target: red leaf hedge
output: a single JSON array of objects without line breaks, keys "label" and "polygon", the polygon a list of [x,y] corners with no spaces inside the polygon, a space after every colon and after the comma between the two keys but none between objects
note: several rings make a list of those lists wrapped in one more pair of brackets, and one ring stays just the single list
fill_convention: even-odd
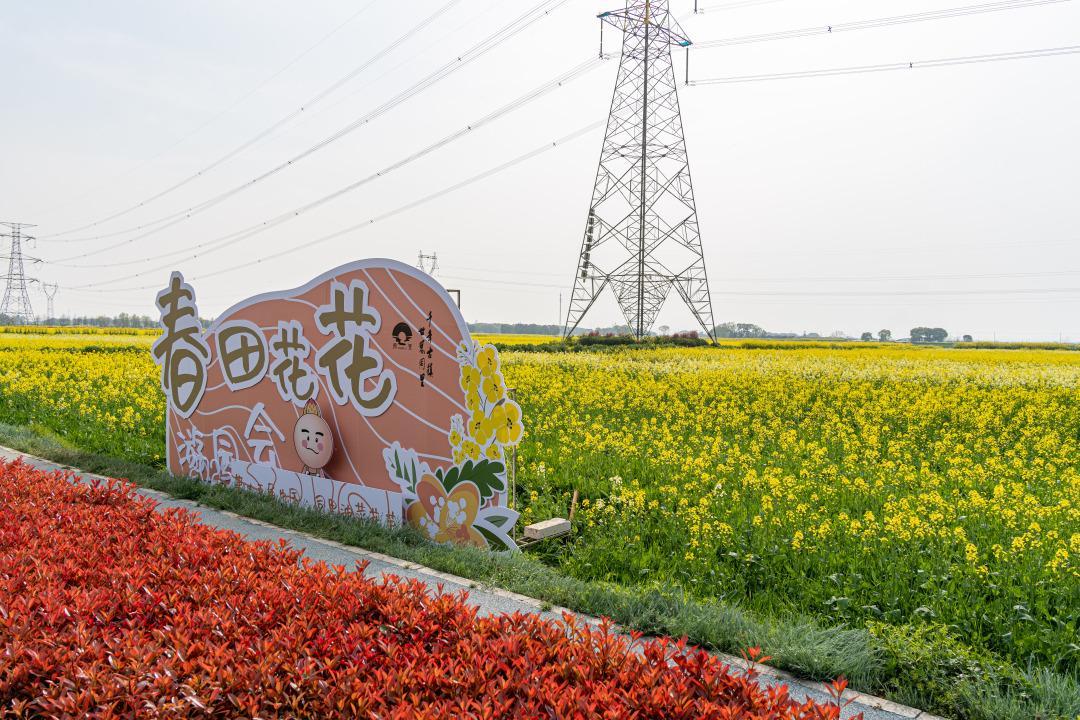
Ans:
[{"label": "red leaf hedge", "polygon": [[342,568],[313,563],[285,546],[244,541],[238,535],[200,525],[192,514],[174,509],[162,514],[124,483],[78,485],[19,463],[0,465],[0,717],[53,717],[586,718],[713,718],[822,720],[839,716],[837,707],[793,703],[783,689],[764,689],[705,653],[670,642],[644,642],[639,652],[609,628],[592,629],[573,622],[551,623],[526,614],[485,619],[456,596],[432,596],[421,583],[391,578],[379,583]]}]

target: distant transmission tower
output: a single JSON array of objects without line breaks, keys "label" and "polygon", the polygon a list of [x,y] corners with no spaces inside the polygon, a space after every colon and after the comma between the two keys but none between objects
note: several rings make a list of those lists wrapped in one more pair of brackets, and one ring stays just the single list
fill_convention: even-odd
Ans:
[{"label": "distant transmission tower", "polygon": [[55,306],[54,302],[56,294],[58,290],[58,285],[54,283],[50,284],[42,283],[42,289],[47,299],[47,314],[46,321],[55,321]]},{"label": "distant transmission tower", "polygon": [[565,326],[565,335],[571,335],[605,289],[610,287],[633,334],[639,339],[647,335],[672,288],[682,298],[709,338],[713,336],[713,315],[671,54],[671,46],[689,47],[691,43],[668,10],[668,0],[628,0],[624,10],[601,13],[600,20],[623,31],[620,65]]},{"label": "distant transmission tower", "polygon": [[418,256],[418,262],[417,267],[428,274],[434,276],[439,269],[437,253],[425,254],[421,251]]},{"label": "distant transmission tower", "polygon": [[34,316],[29,297],[28,287],[37,280],[25,277],[24,260],[35,264],[41,260],[23,256],[23,243],[34,239],[23,234],[23,230],[35,226],[22,223],[2,222],[0,225],[8,228],[10,232],[0,233],[0,237],[10,238],[10,248],[8,256],[0,256],[0,260],[7,259],[9,263],[8,273],[0,278],[6,282],[3,297],[0,303],[0,315],[6,316],[15,324],[30,324],[34,322]]}]

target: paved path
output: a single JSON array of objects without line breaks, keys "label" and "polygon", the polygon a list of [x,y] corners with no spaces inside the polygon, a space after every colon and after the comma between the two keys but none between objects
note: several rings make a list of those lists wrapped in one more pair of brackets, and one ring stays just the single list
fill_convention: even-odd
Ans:
[{"label": "paved path", "polygon": [[[569,612],[585,622],[598,623],[597,619],[544,603],[538,600],[437,571],[420,565],[381,554],[300,533],[225,511],[216,510],[192,501],[178,499],[161,492],[140,488],[139,493],[156,501],[161,509],[184,508],[200,515],[204,524],[236,532],[250,539],[275,542],[282,538],[314,560],[353,568],[357,561],[367,561],[366,575],[377,578],[385,574],[418,579],[431,587],[433,592],[441,585],[443,593],[468,592],[467,602],[479,608],[482,613],[492,614],[519,611],[533,613],[552,619],[561,619],[564,612]],[[862,711],[866,720],[942,720],[936,716],[871,696],[848,691],[844,696],[855,700],[842,715],[845,719]],[[787,683],[793,698],[809,697],[823,703],[830,699],[821,683],[800,680],[785,673],[762,667],[761,681],[770,684]],[[46,471],[71,470],[81,477],[97,476],[0,446],[0,459],[9,461],[21,458],[28,464]],[[723,654],[717,654],[736,669],[746,667],[742,659]]]}]

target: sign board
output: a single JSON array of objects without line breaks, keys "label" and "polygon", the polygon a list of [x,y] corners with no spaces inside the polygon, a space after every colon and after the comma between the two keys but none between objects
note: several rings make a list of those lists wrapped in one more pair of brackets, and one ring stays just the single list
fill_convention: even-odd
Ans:
[{"label": "sign board", "polygon": [[501,549],[516,549],[510,534],[519,514],[508,507],[506,458],[522,436],[521,408],[508,397],[497,349],[474,342],[456,305],[434,279],[412,266],[377,258],[338,267],[295,289],[259,295],[232,306],[204,331],[199,320],[195,291],[177,271],[157,297],[163,333],[152,347],[167,400],[166,431],[169,472],[272,494],[285,501],[394,525],[408,521],[434,540]]}]

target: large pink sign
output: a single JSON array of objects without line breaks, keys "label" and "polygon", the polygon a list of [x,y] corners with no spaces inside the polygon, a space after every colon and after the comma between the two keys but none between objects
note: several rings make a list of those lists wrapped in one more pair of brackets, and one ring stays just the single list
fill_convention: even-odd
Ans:
[{"label": "large pink sign", "polygon": [[177,271],[157,297],[164,334],[152,347],[168,402],[166,425],[168,468],[172,473],[274,494],[286,501],[392,524],[410,522],[434,540],[502,549],[516,548],[510,534],[519,514],[507,507],[506,457],[522,436],[521,410],[508,396],[496,349],[475,344],[460,313],[445,290],[429,275],[395,260],[363,260],[334,269],[296,289],[259,295],[233,306],[204,331],[199,322],[195,291]]}]

